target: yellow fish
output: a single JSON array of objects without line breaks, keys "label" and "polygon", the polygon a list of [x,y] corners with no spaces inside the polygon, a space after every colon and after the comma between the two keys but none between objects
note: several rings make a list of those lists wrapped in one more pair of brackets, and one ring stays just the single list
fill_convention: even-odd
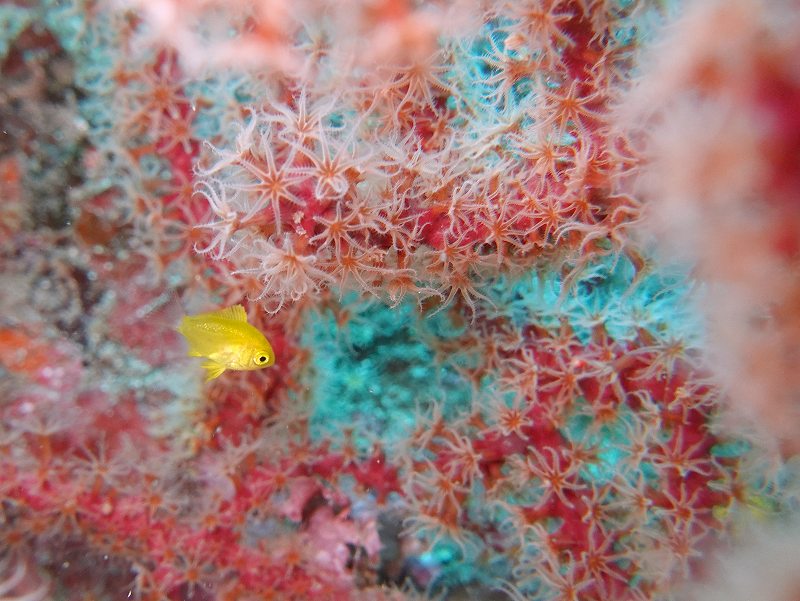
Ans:
[{"label": "yellow fish", "polygon": [[247,322],[247,316],[242,304],[215,311],[192,316],[184,316],[177,329],[187,340],[189,345],[188,356],[209,359],[201,366],[208,371],[206,381],[212,380],[220,376],[226,369],[237,370],[256,370],[274,365],[275,355],[270,343],[261,332]]}]

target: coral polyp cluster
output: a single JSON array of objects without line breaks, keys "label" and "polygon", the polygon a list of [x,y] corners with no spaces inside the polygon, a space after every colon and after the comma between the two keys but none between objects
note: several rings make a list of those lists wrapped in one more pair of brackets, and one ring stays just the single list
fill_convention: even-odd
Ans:
[{"label": "coral polyp cluster", "polygon": [[[0,150],[0,598],[181,600],[478,598],[589,601],[687,598],[717,552],[735,544],[746,520],[782,521],[797,511],[796,438],[780,421],[793,416],[792,390],[775,382],[739,388],[713,349],[725,321],[705,316],[719,241],[740,231],[747,198],[726,214],[732,184],[716,167],[731,146],[702,138],[688,123],[698,90],[706,108],[733,98],[753,110],[764,104],[773,120],[752,134],[739,165],[759,165],[753,177],[774,207],[754,227],[785,220],[781,235],[757,248],[766,280],[720,272],[738,282],[728,304],[771,328],[794,323],[793,170],[763,148],[774,138],[790,153],[794,143],[781,91],[798,87],[784,61],[792,38],[771,19],[783,11],[740,0],[732,10],[710,2],[703,13],[649,0],[396,1],[262,0],[228,2],[141,0],[130,3],[44,1],[0,7],[0,108],[4,121]],[[240,305],[275,350],[275,365],[258,371],[228,371],[208,383],[175,329],[182,317]],[[664,28],[676,36],[708,27],[717,14],[730,30],[775,29],[774,36],[744,36],[746,51],[774,68],[755,78],[753,95],[737,93],[739,79],[718,57],[719,39],[704,36],[675,73],[643,55],[651,45],[668,58],[681,44],[653,43]],[[731,418],[729,401],[770,407],[753,428]],[[712,151],[708,160],[671,145],[670,123]],[[689,189],[703,195],[694,221],[669,218]],[[676,225],[689,241],[672,262],[663,257]],[[768,302],[752,292],[756,280],[782,293]],[[649,91],[680,90],[676,109]],[[716,210],[727,215],[719,229],[709,224]],[[793,330],[778,347],[791,356]],[[741,360],[753,373],[768,374],[757,362]]]},{"label": "coral polyp cluster", "polygon": [[[588,20],[592,16],[551,2],[540,15],[499,6],[485,15],[483,25],[454,38],[443,38],[437,51],[390,70],[361,68],[338,74],[335,91],[325,77],[285,77],[273,92],[255,100],[232,144],[212,147],[211,156],[200,161],[200,190],[213,215],[204,225],[210,240],[200,250],[253,278],[252,291],[271,312],[324,288],[363,290],[391,303],[412,292],[417,298],[439,297],[446,305],[457,300],[475,311],[481,283],[499,273],[529,269],[537,263],[582,267],[590,256],[617,253],[641,260],[626,242],[625,229],[639,216],[639,201],[620,191],[619,179],[637,159],[625,137],[608,126],[608,103],[620,90],[613,85],[629,71],[633,41],[621,39],[620,29],[633,18],[620,8],[602,27]],[[331,68],[324,53],[313,64],[313,73]]]}]

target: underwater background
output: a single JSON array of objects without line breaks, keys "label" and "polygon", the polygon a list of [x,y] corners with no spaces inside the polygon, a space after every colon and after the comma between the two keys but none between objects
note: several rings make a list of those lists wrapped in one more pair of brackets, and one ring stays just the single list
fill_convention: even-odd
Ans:
[{"label": "underwater background", "polygon": [[[794,601],[800,594],[800,110],[800,4],[791,0],[94,0],[16,0],[0,5],[0,601],[80,600],[453,599],[564,601],[691,600]],[[183,317],[239,305],[272,345],[276,364],[256,371],[227,371],[209,383],[176,328]]]}]

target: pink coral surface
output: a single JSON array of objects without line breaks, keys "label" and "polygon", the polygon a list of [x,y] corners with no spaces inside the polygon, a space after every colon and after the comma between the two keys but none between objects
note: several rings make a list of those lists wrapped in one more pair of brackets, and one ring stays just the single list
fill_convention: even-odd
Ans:
[{"label": "pink coral surface", "polygon": [[[791,3],[709,2],[679,10],[657,1],[568,0],[474,1],[331,0],[51,2],[3,7],[9,33],[0,47],[4,136],[0,141],[0,599],[396,599],[432,596],[596,601],[676,598],[685,583],[705,578],[712,553],[735,542],[741,515],[784,516],[797,506],[791,468],[797,452],[798,230],[797,12]],[[258,372],[232,373],[205,385],[174,327],[181,315],[238,303],[273,344],[277,366]],[[321,434],[316,420],[325,399],[341,412],[336,434]],[[701,318],[688,318],[678,291],[695,284],[703,293],[690,297]],[[397,330],[381,346],[363,347],[379,327]],[[335,343],[317,347],[325,320],[329,315]],[[435,374],[422,393],[408,383],[418,374]],[[374,306],[390,313],[389,325],[365,317]],[[674,279],[664,256],[684,262]],[[343,388],[319,391],[336,376]]]}]

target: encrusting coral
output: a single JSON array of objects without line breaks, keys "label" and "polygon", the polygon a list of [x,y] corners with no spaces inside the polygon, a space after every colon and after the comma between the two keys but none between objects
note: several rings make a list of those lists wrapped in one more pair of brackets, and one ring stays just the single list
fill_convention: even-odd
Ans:
[{"label": "encrusting coral", "polygon": [[[789,66],[797,43],[789,3],[703,2],[698,9],[649,0],[396,1],[268,0],[230,2],[139,0],[128,4],[45,0],[0,7],[0,109],[6,130],[0,147],[0,599],[390,599],[456,597],[614,601],[675,598],[705,574],[714,551],[737,542],[745,515],[776,521],[797,510],[794,380],[797,168],[788,158],[798,148],[792,107],[799,81]],[[239,305],[275,353],[270,369],[226,372],[207,384],[175,329],[181,318]],[[758,429],[731,418],[730,402],[756,409]],[[721,308],[707,318],[703,302]]]}]

